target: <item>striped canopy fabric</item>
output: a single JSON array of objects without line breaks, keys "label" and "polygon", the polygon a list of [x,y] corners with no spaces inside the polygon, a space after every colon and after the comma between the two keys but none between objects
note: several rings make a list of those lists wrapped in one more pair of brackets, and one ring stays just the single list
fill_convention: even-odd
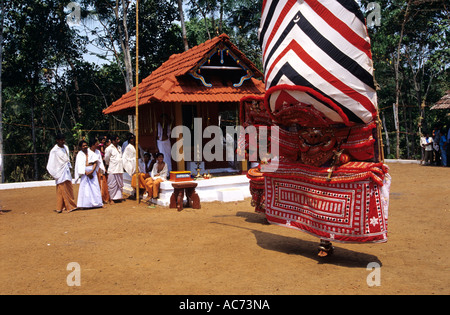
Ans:
[{"label": "striped canopy fabric", "polygon": [[266,89],[266,107],[274,117],[288,107],[298,108],[302,111],[310,114],[307,122],[301,121],[305,126],[343,124],[350,126],[357,124],[370,124],[377,116],[377,100],[373,74],[373,65],[369,38],[364,18],[355,0],[264,0],[259,36],[260,43],[263,53],[263,60]]}]

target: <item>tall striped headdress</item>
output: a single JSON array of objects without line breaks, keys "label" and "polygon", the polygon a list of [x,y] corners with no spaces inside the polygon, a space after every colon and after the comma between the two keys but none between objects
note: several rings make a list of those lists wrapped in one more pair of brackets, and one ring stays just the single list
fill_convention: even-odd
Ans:
[{"label": "tall striped headdress", "polygon": [[355,0],[264,0],[259,36],[260,44],[262,48],[266,91],[266,104],[273,117],[288,107],[298,108],[308,114],[310,118],[306,125],[319,125],[342,124],[349,125],[371,123],[377,116],[377,99],[373,76],[373,67],[369,37],[363,16]]}]

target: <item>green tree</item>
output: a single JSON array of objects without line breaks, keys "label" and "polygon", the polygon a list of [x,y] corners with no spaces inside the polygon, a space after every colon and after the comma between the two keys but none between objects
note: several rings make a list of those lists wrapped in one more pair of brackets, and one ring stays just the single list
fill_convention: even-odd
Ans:
[{"label": "green tree", "polygon": [[[181,29],[175,22],[179,19],[179,13],[177,9],[177,2],[174,0],[148,0],[139,2],[139,39],[140,77],[144,78],[151,74],[151,72],[157,68],[173,54],[183,52],[184,48]],[[136,11],[134,5],[131,11],[128,18],[131,37],[136,37]],[[132,48],[132,55],[135,56],[135,44]]]},{"label": "green tree", "polygon": [[78,33],[78,28],[71,28],[66,22],[67,14],[62,2],[54,0],[9,1],[4,16],[4,56],[2,81],[4,82],[2,115],[4,142],[4,151],[8,154],[5,160],[5,178],[9,181],[40,179],[45,177],[46,154],[54,144],[54,135],[58,132],[65,132],[67,142],[74,153],[78,139],[72,132],[74,128],[81,130],[84,137],[96,136],[103,132],[97,131],[109,129],[109,117],[103,116],[102,111],[125,92],[124,85],[118,65],[113,62],[100,66],[83,61],[83,55],[86,51],[87,38]]},{"label": "green tree", "polygon": [[26,106],[29,110],[31,129],[32,146],[34,167],[34,179],[39,179],[39,167],[37,153],[38,146],[37,139],[36,121],[41,120],[41,114],[44,110],[41,100],[43,83],[47,78],[49,72],[59,61],[77,58],[81,56],[74,31],[69,28],[65,21],[64,6],[60,1],[45,0],[33,0],[21,1],[13,0],[8,3],[8,10],[5,16],[5,48],[4,52],[5,60],[5,67],[2,78],[6,88],[10,86],[20,87],[26,97]]},{"label": "green tree", "polygon": [[[381,3],[381,25],[368,28],[371,39],[376,82],[379,88],[378,93],[379,107],[381,116],[385,118],[385,129],[394,130],[395,120],[398,119],[398,128],[396,132],[396,154],[390,157],[403,158],[415,158],[420,155],[418,142],[419,136],[424,128],[429,131],[433,124],[433,114],[428,117],[429,107],[442,96],[445,90],[441,86],[448,74],[450,61],[448,44],[449,32],[449,10],[444,1],[406,0],[388,0]],[[362,1],[363,8],[371,1]],[[398,118],[394,116],[394,106],[397,110]]]}]

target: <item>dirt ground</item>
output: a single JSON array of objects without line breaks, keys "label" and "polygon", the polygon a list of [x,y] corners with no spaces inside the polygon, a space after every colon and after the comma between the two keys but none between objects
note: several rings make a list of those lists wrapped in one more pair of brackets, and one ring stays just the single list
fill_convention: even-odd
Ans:
[{"label": "dirt ground", "polygon": [[[449,244],[450,240],[450,168],[431,167],[409,164],[390,164],[392,180],[388,227],[388,242],[383,244],[335,244],[335,254],[324,261],[316,257],[318,239],[305,233],[265,223],[264,218],[253,211],[249,200],[227,203],[203,203],[201,209],[185,209],[181,212],[165,207],[148,208],[146,204],[130,200],[100,209],[88,210],[57,214],[53,211],[55,204],[55,187],[8,190],[0,190],[0,202],[5,212],[0,218],[0,295],[104,294],[189,295],[283,295],[322,294],[450,294]],[[68,286],[67,279],[72,270],[66,268],[71,261],[80,265],[80,286]],[[378,279],[369,276],[374,269],[366,268],[371,261],[379,264]],[[379,286],[368,286],[367,277],[380,280]]]}]

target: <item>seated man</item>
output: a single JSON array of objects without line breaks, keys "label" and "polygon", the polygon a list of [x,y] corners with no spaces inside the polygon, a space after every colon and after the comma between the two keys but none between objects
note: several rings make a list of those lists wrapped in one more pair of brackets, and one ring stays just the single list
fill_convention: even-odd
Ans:
[{"label": "seated man", "polygon": [[136,189],[137,182],[136,181],[138,178],[139,182],[139,188],[141,196],[145,191],[146,190],[145,181],[145,180],[150,177],[152,161],[151,158],[151,154],[147,152],[145,152],[143,156],[143,160],[141,157],[139,160],[139,172],[132,175],[132,180],[131,184],[134,190]]},{"label": "seated man", "polygon": [[145,201],[151,201],[154,203],[156,202],[152,199],[157,199],[159,194],[160,183],[167,180],[168,172],[168,167],[164,160],[164,154],[160,153],[156,153],[156,162],[153,166],[150,176],[145,181],[145,186],[147,190],[149,198]]}]

